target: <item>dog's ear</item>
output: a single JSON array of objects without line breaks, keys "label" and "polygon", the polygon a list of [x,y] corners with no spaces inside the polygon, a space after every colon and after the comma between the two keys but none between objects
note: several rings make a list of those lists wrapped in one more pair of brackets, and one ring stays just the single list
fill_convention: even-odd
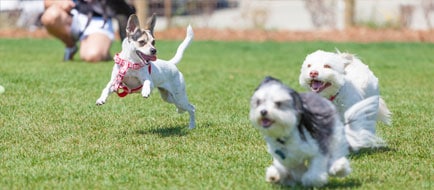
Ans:
[{"label": "dog's ear", "polygon": [[152,16],[151,17],[151,18],[148,19],[146,29],[150,31],[150,32],[153,37],[153,33],[156,22],[156,15],[154,12]]},{"label": "dog's ear", "polygon": [[126,30],[127,36],[131,36],[136,30],[140,28],[140,24],[138,18],[135,14],[131,14],[129,18],[127,24]]},{"label": "dog's ear", "polygon": [[294,107],[297,112],[301,114],[303,111],[303,102],[299,94],[294,90],[290,88],[289,89],[289,93],[292,98],[294,102]]},{"label": "dog's ear", "polygon": [[340,56],[345,59],[349,61],[353,61],[354,55],[349,53],[341,53]]},{"label": "dog's ear", "polygon": [[344,63],[344,67],[346,67],[352,63],[354,58],[354,55],[349,53],[341,53],[340,56],[345,60]]},{"label": "dog's ear", "polygon": [[271,76],[266,76],[263,80],[255,90],[256,91],[264,85],[267,84],[272,81],[280,83],[282,82],[280,80],[275,78]]}]

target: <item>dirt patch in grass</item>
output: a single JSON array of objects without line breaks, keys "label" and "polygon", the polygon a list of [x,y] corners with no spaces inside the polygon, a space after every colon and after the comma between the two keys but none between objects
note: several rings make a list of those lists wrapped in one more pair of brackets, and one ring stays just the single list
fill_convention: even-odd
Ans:
[{"label": "dirt patch in grass", "polygon": [[[234,30],[230,29],[220,30],[205,28],[194,28],[196,40],[232,41],[276,41],[280,42],[291,41],[320,41],[343,42],[361,42],[365,43],[372,42],[382,42],[386,41],[403,42],[423,42],[434,43],[434,30],[424,31],[389,29],[354,28],[342,30],[307,31],[276,31],[254,30]],[[0,32],[0,38],[47,38],[51,37],[44,28],[33,31],[18,29],[2,29]],[[161,31],[155,31],[156,39],[176,40],[180,40],[184,38],[185,32],[185,28],[174,28]]]}]

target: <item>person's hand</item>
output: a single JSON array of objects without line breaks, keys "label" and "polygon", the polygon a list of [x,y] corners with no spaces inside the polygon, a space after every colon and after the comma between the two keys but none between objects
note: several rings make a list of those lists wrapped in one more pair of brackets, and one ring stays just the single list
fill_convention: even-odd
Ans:
[{"label": "person's hand", "polygon": [[56,6],[63,10],[67,12],[69,12],[75,7],[75,3],[71,0],[45,0],[45,7],[47,8],[51,6]]},{"label": "person's hand", "polygon": [[73,9],[75,7],[75,3],[72,1],[60,1],[58,2],[62,5],[60,5],[62,9],[68,12],[70,12],[72,8]]}]

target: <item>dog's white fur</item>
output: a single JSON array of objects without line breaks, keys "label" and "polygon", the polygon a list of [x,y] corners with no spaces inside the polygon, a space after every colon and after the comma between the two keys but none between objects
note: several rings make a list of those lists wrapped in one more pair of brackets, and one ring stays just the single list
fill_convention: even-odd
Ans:
[{"label": "dog's white fur", "polygon": [[379,95],[379,86],[377,77],[372,72],[359,58],[351,54],[339,52],[335,53],[318,50],[308,55],[305,59],[301,68],[301,72],[299,78],[299,84],[309,90],[315,92],[326,98],[330,99],[336,106],[344,121],[344,116],[353,105],[369,97],[374,96],[379,97],[377,109],[374,115],[367,116],[365,121],[356,123],[350,126],[352,130],[347,130],[347,138],[353,150],[357,150],[361,148],[374,147],[379,147],[385,145],[383,140],[375,135],[376,127],[376,121],[378,120],[390,125],[391,121],[391,114],[384,101]]},{"label": "dog's white fur", "polygon": [[[151,73],[148,72],[147,65],[139,70],[128,70],[123,79],[122,83],[131,89],[137,88],[142,85],[141,95],[145,98],[149,97],[154,88],[158,88],[162,99],[169,103],[173,104],[178,108],[178,112],[181,113],[188,111],[190,118],[189,129],[195,128],[195,108],[188,100],[185,88],[185,82],[182,73],[177,69],[176,64],[181,61],[184,52],[192,40],[194,35],[192,27],[188,25],[186,36],[182,43],[179,46],[175,55],[171,60],[167,61],[159,59],[155,61],[151,61],[156,55],[156,51],[154,44],[153,29],[155,25],[155,14],[148,22],[147,29],[141,29],[136,15],[131,15],[128,21],[127,30],[127,38],[122,41],[122,50],[119,54],[119,57],[134,63],[139,62],[150,64],[151,68]],[[103,90],[101,96],[96,102],[97,106],[105,103],[109,95],[117,90],[112,87],[116,80],[120,67],[118,64],[114,64],[110,81]]]},{"label": "dog's white fur", "polygon": [[[345,136],[345,128],[335,107],[331,102],[320,96],[312,92],[299,94],[283,84],[278,80],[268,76],[256,90],[251,99],[249,118],[253,126],[260,131],[265,138],[269,152],[273,158],[273,164],[266,171],[266,181],[286,185],[294,185],[299,181],[305,186],[312,186],[319,187],[325,185],[328,181],[328,176],[344,177],[349,174],[351,170],[349,161],[346,157],[349,151],[349,145]],[[356,122],[363,122],[363,114],[368,113],[376,113],[375,108],[378,103],[378,97],[375,96],[358,103],[345,116],[348,124]]]}]

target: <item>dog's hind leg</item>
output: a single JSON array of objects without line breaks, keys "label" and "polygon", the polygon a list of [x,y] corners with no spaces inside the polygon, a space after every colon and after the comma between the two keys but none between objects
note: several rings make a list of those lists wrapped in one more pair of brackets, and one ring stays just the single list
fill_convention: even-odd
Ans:
[{"label": "dog's hind leg", "polygon": [[169,91],[163,88],[159,87],[158,89],[160,93],[161,98],[165,101],[169,103],[173,104],[174,102],[173,98]]},{"label": "dog's hind leg", "polygon": [[160,87],[158,88],[162,99],[167,102],[175,105],[177,108],[178,113],[182,114],[183,113],[187,110],[190,116],[190,121],[189,128],[191,129],[195,128],[195,107],[188,102],[188,99],[185,93],[186,92],[177,93],[179,94],[183,94],[178,96],[181,96],[176,98],[175,97],[172,93],[167,90],[163,88]]},{"label": "dog's hind leg", "polygon": [[189,128],[191,129],[195,128],[195,108],[192,104],[188,104],[188,109],[187,111],[189,112],[190,120]]},{"label": "dog's hind leg", "polygon": [[174,103],[178,109],[178,113],[182,113],[186,111],[188,111],[190,117],[190,121],[189,128],[191,129],[195,128],[195,107],[191,104],[188,101],[187,97],[185,96],[183,96],[183,98],[181,100],[177,101]]}]

